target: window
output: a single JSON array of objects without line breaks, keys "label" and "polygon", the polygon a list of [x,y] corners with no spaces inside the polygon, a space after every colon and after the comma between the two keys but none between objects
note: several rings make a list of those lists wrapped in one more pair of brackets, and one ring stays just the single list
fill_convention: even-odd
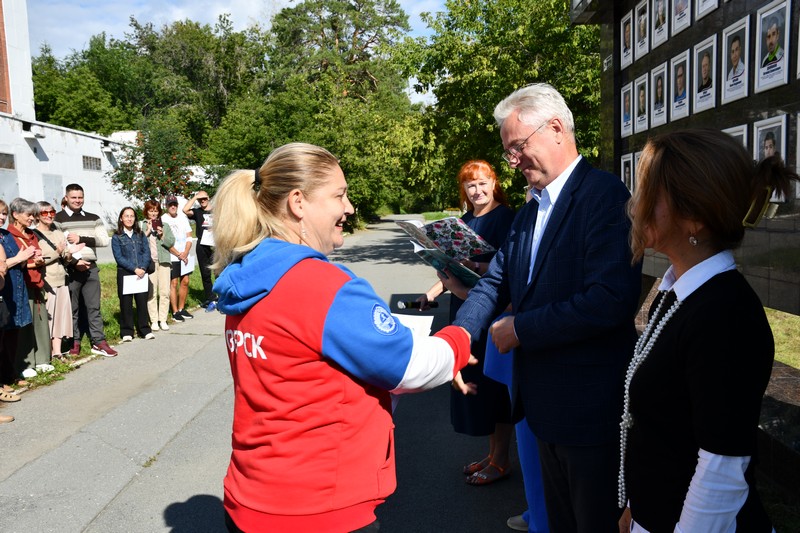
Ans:
[{"label": "window", "polygon": [[0,153],[0,169],[7,170],[15,170],[15,160],[13,154],[4,153]]},{"label": "window", "polygon": [[84,170],[92,170],[101,171],[101,159],[99,158],[88,156],[83,156],[83,166]]}]

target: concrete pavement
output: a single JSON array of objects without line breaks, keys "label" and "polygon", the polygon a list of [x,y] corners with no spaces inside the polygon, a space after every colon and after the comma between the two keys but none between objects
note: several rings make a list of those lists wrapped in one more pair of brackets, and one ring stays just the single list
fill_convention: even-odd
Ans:
[{"label": "concrete pavement", "polygon": [[[6,532],[222,532],[222,482],[229,458],[233,395],[222,335],[224,316],[197,310],[194,319],[157,333],[153,341],[138,340],[118,346],[119,357],[93,360],[52,385],[24,393],[20,402],[3,406],[0,413],[15,415],[17,421],[0,426],[0,529]],[[454,434],[449,423],[449,388],[441,387],[433,392],[402,397],[396,412],[398,490],[378,511],[382,532],[506,532],[505,519],[524,510],[524,496],[515,451],[512,478],[487,487],[467,486],[460,471],[463,465],[486,456],[489,440]],[[437,280],[433,270],[417,259],[405,234],[393,222],[382,222],[346,239],[345,247],[331,257],[369,280],[395,312],[397,300],[413,299]],[[447,305],[442,305],[435,314],[434,330],[446,323]]]}]

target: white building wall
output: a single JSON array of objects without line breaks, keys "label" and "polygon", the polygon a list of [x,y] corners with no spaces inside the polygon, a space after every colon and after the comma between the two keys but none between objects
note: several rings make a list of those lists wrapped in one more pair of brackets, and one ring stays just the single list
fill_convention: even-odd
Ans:
[{"label": "white building wall", "polygon": [[[12,168],[0,168],[0,198],[9,203],[18,196],[31,201],[47,200],[58,209],[65,190],[65,185],[79,183],[85,191],[85,210],[101,216],[109,229],[116,229],[119,212],[128,205],[140,207],[139,203],[128,200],[112,186],[106,174],[117,166],[123,144],[135,143],[137,131],[116,132],[108,137],[35,121],[34,98],[26,0],[1,0],[3,8],[3,21],[6,37],[11,95],[12,114],[0,113],[0,158],[7,162],[13,156]],[[100,170],[84,169],[84,156],[100,159]],[[205,174],[198,168],[194,179],[202,183]]]},{"label": "white building wall", "polygon": [[[116,221],[121,208],[133,204],[113,187],[106,175],[117,163],[116,157],[120,155],[121,144],[98,135],[81,132],[43,123],[27,122],[0,113],[0,153],[13,155],[15,169],[0,169],[0,197],[8,203],[18,196],[34,201],[46,200],[58,208],[66,186],[71,183],[79,183],[84,189],[86,202],[85,209],[102,217],[110,228],[116,227]],[[100,170],[84,169],[83,156],[87,156],[99,159],[101,164]],[[31,128],[28,133],[24,129],[27,124]],[[104,151],[104,141],[109,145]]]},{"label": "white building wall", "polygon": [[[85,189],[85,209],[102,217],[109,228],[116,228],[118,215],[122,208],[132,203],[114,188],[105,175],[114,168],[121,144],[135,140],[135,132],[123,132],[110,138],[35,121],[35,115],[31,57],[26,0],[1,0],[3,8],[3,21],[6,39],[10,90],[11,114],[0,113],[0,153],[6,162],[10,154],[13,158],[13,168],[0,168],[0,198],[7,203],[19,196],[31,201],[47,200],[59,209],[66,184],[78,183]],[[83,156],[100,159],[100,170],[89,170],[84,168]],[[104,142],[109,143],[104,151]]]},{"label": "white building wall", "polygon": [[32,69],[26,0],[2,0],[9,72],[11,110],[14,116],[21,119],[30,121],[35,120],[34,99],[32,76]]}]

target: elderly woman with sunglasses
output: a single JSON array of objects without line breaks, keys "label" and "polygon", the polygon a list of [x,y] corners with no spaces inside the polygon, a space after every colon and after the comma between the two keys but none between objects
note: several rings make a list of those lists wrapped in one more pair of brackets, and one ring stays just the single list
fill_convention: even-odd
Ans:
[{"label": "elderly woman with sunglasses", "polygon": [[72,310],[69,287],[67,283],[67,274],[64,264],[72,261],[72,254],[63,232],[56,230],[54,223],[56,211],[49,202],[41,201],[36,204],[35,217],[38,225],[32,231],[37,235],[45,265],[44,286],[46,298],[46,307],[48,314],[51,345],[51,358],[61,358],[63,354],[62,344],[65,337],[69,339],[73,338],[73,329]]}]

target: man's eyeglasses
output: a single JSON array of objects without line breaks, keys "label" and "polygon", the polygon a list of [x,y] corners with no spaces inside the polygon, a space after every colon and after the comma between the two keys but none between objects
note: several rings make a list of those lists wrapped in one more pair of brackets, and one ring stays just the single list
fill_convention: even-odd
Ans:
[{"label": "man's eyeglasses", "polygon": [[56,212],[55,210],[42,210],[44,211],[40,211],[40,216],[55,216]]},{"label": "man's eyeglasses", "polygon": [[539,126],[526,138],[521,142],[514,146],[510,147],[504,151],[502,157],[507,163],[511,164],[517,161],[522,154],[522,151],[529,139],[553,119],[547,119]]}]

